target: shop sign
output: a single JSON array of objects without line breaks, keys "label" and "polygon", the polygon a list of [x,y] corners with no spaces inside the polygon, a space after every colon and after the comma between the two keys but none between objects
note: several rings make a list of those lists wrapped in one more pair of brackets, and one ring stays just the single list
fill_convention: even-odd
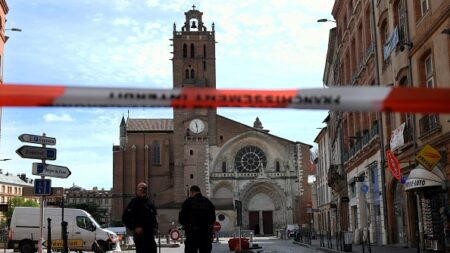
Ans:
[{"label": "shop sign", "polygon": [[418,162],[423,166],[430,171],[431,171],[441,158],[441,156],[439,152],[427,143],[420,151],[416,157],[417,162]]}]

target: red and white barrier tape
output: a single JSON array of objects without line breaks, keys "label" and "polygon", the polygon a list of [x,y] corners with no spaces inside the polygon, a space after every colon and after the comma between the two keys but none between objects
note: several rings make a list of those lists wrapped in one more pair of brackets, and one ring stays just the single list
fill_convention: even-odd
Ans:
[{"label": "red and white barrier tape", "polygon": [[346,111],[382,111],[424,113],[450,113],[450,88],[438,88],[434,89],[422,88],[365,87],[337,87],[321,89],[275,90],[252,90],[197,88],[163,89],[113,88],[97,87],[34,85],[0,84],[0,106],[17,106],[21,107],[34,106],[78,106],[101,107],[163,107],[186,108],[245,107],[278,108],[315,109]]}]

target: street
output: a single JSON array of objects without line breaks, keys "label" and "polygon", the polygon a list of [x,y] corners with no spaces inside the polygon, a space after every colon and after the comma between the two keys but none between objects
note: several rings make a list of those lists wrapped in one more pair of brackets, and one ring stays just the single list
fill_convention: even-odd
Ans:
[{"label": "street", "polygon": [[[293,240],[282,240],[275,237],[255,237],[252,244],[257,244],[263,248],[261,249],[255,249],[252,251],[256,252],[260,251],[264,253],[284,253],[305,252],[303,253],[321,252],[319,251],[313,250],[293,243]],[[218,243],[213,243],[213,253],[221,253],[230,252],[227,243],[230,238],[221,238]],[[161,247],[161,253],[180,253],[184,252],[184,244],[180,244],[180,247],[171,248],[165,247]],[[124,252],[134,252],[132,249],[127,251],[121,251]]]}]

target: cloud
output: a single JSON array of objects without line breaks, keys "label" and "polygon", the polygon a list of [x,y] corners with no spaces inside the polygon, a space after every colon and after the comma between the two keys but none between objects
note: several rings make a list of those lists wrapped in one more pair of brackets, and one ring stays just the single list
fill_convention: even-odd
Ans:
[{"label": "cloud", "polygon": [[45,122],[74,122],[75,120],[70,114],[66,113],[62,113],[58,115],[59,114],[50,113],[48,113],[43,116]]}]

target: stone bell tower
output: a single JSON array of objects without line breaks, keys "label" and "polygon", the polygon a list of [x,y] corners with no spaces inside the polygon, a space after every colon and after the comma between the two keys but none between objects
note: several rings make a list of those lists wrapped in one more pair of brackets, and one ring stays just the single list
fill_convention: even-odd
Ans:
[{"label": "stone bell tower", "polygon": [[[204,194],[208,194],[209,188],[209,174],[208,169],[209,145],[216,145],[216,109],[174,109],[174,155],[175,159],[174,170],[175,202],[182,202],[186,197],[187,190],[191,185],[195,184],[199,186]],[[195,4],[190,11],[185,12],[185,21],[181,31],[177,31],[175,23],[173,27],[173,88],[193,87],[206,88],[216,88],[215,42],[215,37],[214,24],[212,24],[212,31],[208,31],[203,22],[202,17],[203,13],[195,9]]]}]

